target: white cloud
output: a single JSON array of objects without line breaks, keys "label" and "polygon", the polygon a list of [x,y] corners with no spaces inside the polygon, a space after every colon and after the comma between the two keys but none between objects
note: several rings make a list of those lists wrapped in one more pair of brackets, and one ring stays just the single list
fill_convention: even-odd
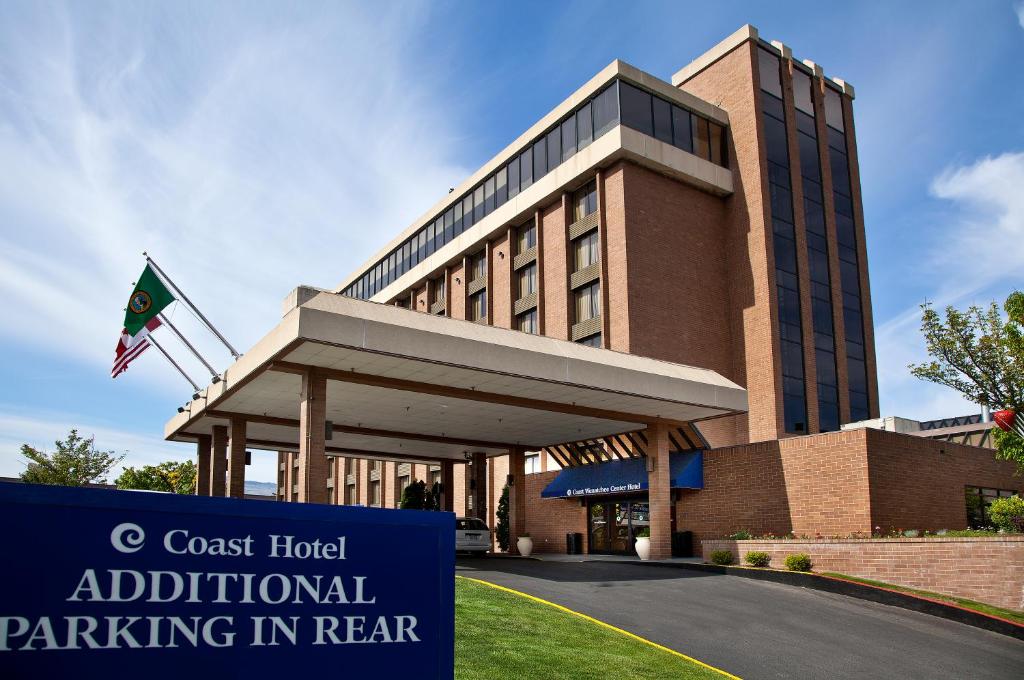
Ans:
[{"label": "white cloud", "polygon": [[1014,7],[1018,20],[1021,27],[1024,28],[1024,2],[1017,2]]},{"label": "white cloud", "polygon": [[[929,299],[938,310],[947,305],[966,306],[972,304],[986,305],[993,300],[1001,302],[1012,289],[1024,287],[1024,191],[1024,153],[1005,153],[995,157],[985,157],[971,164],[947,169],[936,178],[931,186],[932,195],[949,206],[949,218],[935,224],[922,242],[920,256],[926,265],[919,270],[928,278],[923,282],[930,291]],[[878,325],[876,335],[880,389],[886,414],[930,418],[975,412],[978,408],[950,390],[925,384],[910,375],[906,365],[926,360],[925,347],[919,331],[920,309],[916,306]]]},{"label": "white cloud", "polygon": [[[321,16],[253,16],[259,12],[210,10],[201,16],[175,15],[172,22],[159,8],[77,12],[77,7],[0,21],[0,152],[6,171],[0,195],[0,338],[70,356],[105,371],[109,365],[131,283],[142,269],[141,250],[148,250],[242,352],[279,319],[279,300],[301,282],[331,288],[467,172],[450,162],[452,128],[430,85],[436,78],[429,63],[410,64],[402,49],[425,21],[417,7],[404,6],[369,16],[364,9],[336,7]],[[228,363],[228,354],[181,309],[174,317],[221,369]],[[147,378],[182,393],[180,379],[162,365]],[[200,366],[178,352],[196,378],[204,374]]]}]

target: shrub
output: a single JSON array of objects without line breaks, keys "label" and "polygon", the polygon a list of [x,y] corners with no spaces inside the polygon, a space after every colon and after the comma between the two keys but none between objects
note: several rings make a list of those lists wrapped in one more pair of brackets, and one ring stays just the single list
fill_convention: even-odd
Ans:
[{"label": "shrub", "polygon": [[997,528],[1006,532],[1024,532],[1024,499],[1016,495],[1009,497],[995,499],[989,507],[988,513],[992,522]]},{"label": "shrub", "polygon": [[728,550],[716,550],[711,553],[710,558],[712,563],[718,565],[728,565],[732,564],[734,560],[732,552]]},{"label": "shrub", "polygon": [[636,533],[636,538],[650,538],[650,529],[648,525],[639,529]]},{"label": "shrub", "polygon": [[769,566],[770,560],[770,556],[767,552],[757,551],[751,551],[753,552],[748,552],[744,558],[747,564],[754,567],[765,567]]},{"label": "shrub", "polygon": [[749,531],[744,530],[740,530],[728,536],[729,539],[734,540],[751,540],[752,536]]},{"label": "shrub", "polygon": [[798,553],[789,555],[785,559],[785,565],[788,570],[793,571],[806,572],[810,571],[813,565],[810,556],[806,553]]}]

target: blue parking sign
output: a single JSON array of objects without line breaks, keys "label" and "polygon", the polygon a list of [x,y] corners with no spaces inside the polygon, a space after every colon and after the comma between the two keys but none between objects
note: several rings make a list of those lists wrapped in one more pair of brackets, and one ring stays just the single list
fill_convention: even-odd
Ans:
[{"label": "blue parking sign", "polygon": [[0,511],[4,519],[4,548],[0,564],[0,678],[96,678],[266,677],[278,673],[319,675],[454,677],[454,514],[447,513],[182,496],[166,494],[0,483]]}]

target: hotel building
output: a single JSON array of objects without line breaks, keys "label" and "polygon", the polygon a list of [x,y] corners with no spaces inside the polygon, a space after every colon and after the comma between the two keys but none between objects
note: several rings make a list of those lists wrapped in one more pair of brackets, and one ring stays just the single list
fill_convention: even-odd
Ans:
[{"label": "hotel building", "polygon": [[[737,530],[845,534],[893,524],[936,528],[966,525],[965,488],[1020,489],[1011,470],[982,449],[913,435],[844,426],[880,416],[852,86],[745,26],[665,81],[618,60],[606,67],[468,178],[330,292],[300,287],[286,303],[285,313],[331,297],[404,308],[404,313],[446,318],[454,337],[477,336],[467,322],[508,332],[484,332],[480,340],[518,347],[517,333],[558,340],[543,351],[576,356],[569,343],[608,351],[578,355],[612,363],[644,359],[642,371],[700,369],[722,390],[745,389],[746,402],[678,399],[707,409],[669,423],[663,440],[656,427],[602,431],[528,448],[525,434],[511,443],[496,433],[436,456],[428,449],[448,436],[437,432],[401,449],[326,445],[326,502],[397,507],[403,488],[414,480],[443,483],[446,509],[483,518],[493,527],[501,489],[511,484],[515,533],[530,531],[539,550],[566,550],[565,534],[579,533],[588,552],[630,552],[637,529],[658,524],[659,556],[665,556],[666,528],[707,539]],[[300,442],[279,454],[279,500],[315,500],[299,488],[310,479]],[[214,462],[229,440],[230,414],[206,412],[211,431],[199,460],[212,470],[205,484],[225,473]],[[186,439],[200,431],[177,419],[167,436]],[[648,475],[665,479],[665,489],[648,489]],[[671,466],[653,461],[670,452]],[[278,417],[280,427],[303,427]],[[353,436],[362,425],[344,423]]]}]

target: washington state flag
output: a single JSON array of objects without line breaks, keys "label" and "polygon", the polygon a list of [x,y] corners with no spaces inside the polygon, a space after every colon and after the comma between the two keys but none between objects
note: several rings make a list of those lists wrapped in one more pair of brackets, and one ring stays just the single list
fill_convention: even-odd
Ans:
[{"label": "washington state flag", "polygon": [[176,298],[171,293],[149,265],[147,264],[132,293],[127,305],[124,323],[124,331],[130,336],[134,336]]}]

